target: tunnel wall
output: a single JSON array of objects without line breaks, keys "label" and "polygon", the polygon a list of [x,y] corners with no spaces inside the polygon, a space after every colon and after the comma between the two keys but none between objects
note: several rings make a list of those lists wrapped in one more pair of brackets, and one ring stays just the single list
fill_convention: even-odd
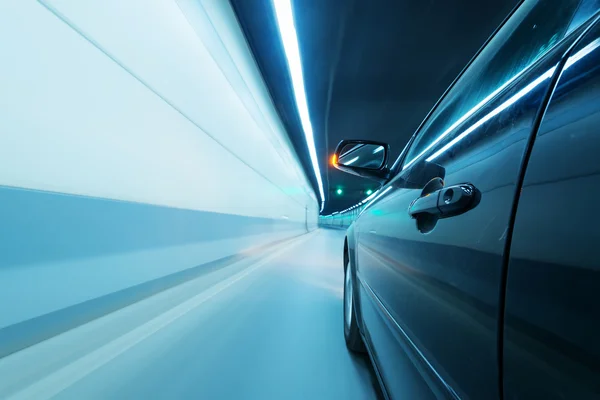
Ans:
[{"label": "tunnel wall", "polygon": [[0,188],[0,328],[13,326],[75,305],[191,269],[280,239],[293,237],[317,227],[318,203],[281,123],[228,1],[112,0],[85,3],[75,0],[24,1],[0,5],[0,35],[5,38],[0,66]]},{"label": "tunnel wall", "polygon": [[[318,221],[318,225],[323,228],[346,229],[351,225],[358,216],[358,212],[342,212],[344,213],[333,214],[335,215],[320,216]],[[352,211],[358,211],[357,209]]]}]

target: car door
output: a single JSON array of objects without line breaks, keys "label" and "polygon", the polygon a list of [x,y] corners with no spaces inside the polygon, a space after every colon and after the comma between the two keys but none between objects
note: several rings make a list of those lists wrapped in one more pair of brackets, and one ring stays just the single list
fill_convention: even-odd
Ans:
[{"label": "car door", "polygon": [[[600,266],[600,219],[597,211],[600,195],[600,23],[596,24],[572,51],[566,62],[535,140],[525,174],[514,225],[507,278],[504,341],[504,391],[506,399],[600,399]],[[596,2],[596,12],[600,2]]]},{"label": "car door", "polygon": [[508,231],[520,174],[541,107],[547,99],[561,59],[583,27],[567,34],[571,19],[578,7],[579,1],[542,0],[525,2],[504,25],[454,84],[417,134],[401,162],[400,172],[363,211],[358,221],[357,276],[360,283],[360,305],[363,323],[362,329],[387,391],[394,398],[459,398],[490,399],[499,397],[498,336],[504,277],[504,258]]}]

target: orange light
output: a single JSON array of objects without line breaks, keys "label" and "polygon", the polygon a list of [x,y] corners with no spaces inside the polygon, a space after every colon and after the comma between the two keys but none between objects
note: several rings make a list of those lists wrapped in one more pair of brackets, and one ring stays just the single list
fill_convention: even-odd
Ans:
[{"label": "orange light", "polygon": [[337,155],[335,154],[334,153],[331,157],[331,163],[333,166],[337,165]]}]

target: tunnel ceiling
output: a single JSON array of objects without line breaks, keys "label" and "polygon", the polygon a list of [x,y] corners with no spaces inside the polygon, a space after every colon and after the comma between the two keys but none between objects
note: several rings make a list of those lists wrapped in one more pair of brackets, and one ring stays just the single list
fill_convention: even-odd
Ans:
[{"label": "tunnel ceiling", "polygon": [[[509,0],[292,0],[302,61],[307,98],[326,197],[325,214],[347,208],[365,198],[367,189],[377,190],[377,183],[339,172],[328,165],[328,159],[341,139],[375,139],[391,144],[393,162],[428,112],[474,54],[519,1]],[[271,0],[230,0],[280,115],[313,186],[317,187],[295,103],[291,84]],[[342,196],[335,194],[338,188],[344,189]]]}]

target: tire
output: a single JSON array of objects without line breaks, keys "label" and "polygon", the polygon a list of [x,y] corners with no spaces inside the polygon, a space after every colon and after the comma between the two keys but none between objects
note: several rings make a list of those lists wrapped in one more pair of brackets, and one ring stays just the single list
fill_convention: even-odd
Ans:
[{"label": "tire", "polygon": [[366,349],[362,339],[358,325],[356,312],[355,295],[356,291],[354,287],[354,275],[349,261],[348,260],[345,267],[344,282],[343,318],[345,343],[348,349],[353,352],[364,353]]}]

